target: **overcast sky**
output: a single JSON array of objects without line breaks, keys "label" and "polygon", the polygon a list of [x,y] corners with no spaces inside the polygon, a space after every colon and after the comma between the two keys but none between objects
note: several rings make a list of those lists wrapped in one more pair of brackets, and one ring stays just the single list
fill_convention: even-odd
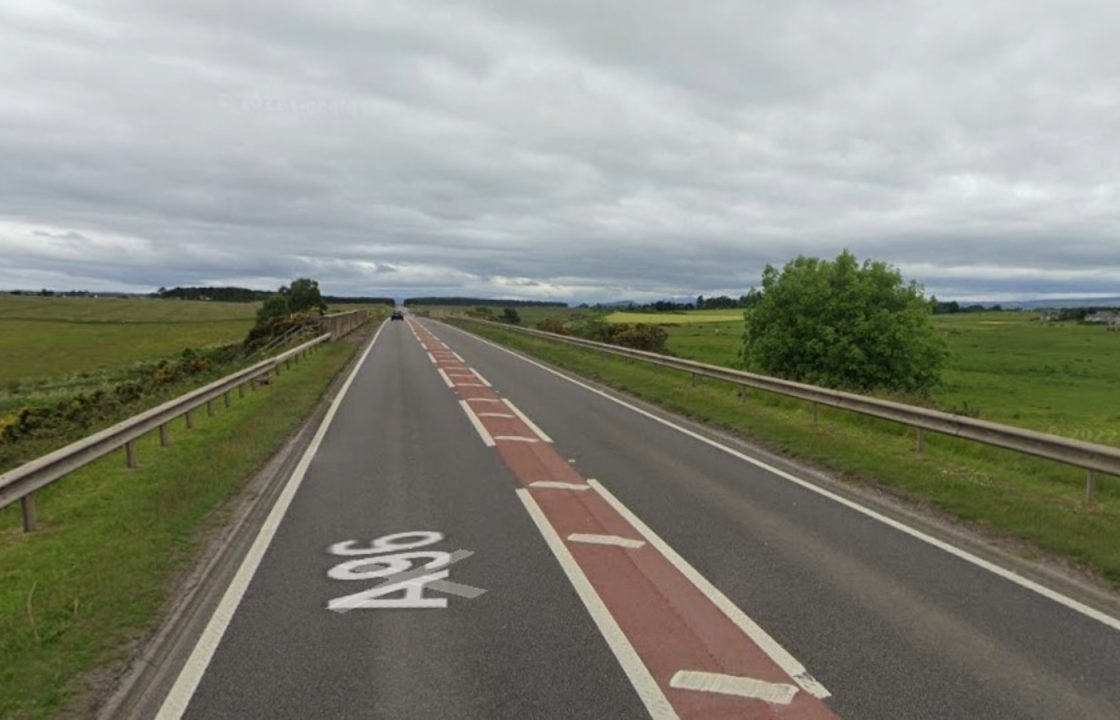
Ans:
[{"label": "overcast sky", "polygon": [[0,287],[148,291],[162,285],[232,284],[270,289],[301,276],[314,277],[330,294],[462,294],[591,301],[746,292],[764,267],[804,254],[833,257],[842,249],[890,262],[943,298],[1003,298],[1120,293],[1120,3],[856,0],[692,2],[677,0],[416,0],[120,1],[0,0]]}]

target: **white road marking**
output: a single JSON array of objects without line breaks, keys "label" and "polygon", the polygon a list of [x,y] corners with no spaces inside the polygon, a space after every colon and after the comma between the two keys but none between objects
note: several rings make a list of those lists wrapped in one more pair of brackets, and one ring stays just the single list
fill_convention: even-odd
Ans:
[{"label": "white road marking", "polygon": [[484,378],[482,375],[472,368],[471,367],[471,371],[478,380],[486,387],[491,387],[491,383]]},{"label": "white road marking", "polygon": [[559,536],[550,524],[528,490],[520,488],[515,491],[576,591],[652,718],[656,720],[670,720],[678,716],[627,638]]},{"label": "white road marking", "polygon": [[438,363],[435,357],[430,353],[428,353],[428,356],[430,360],[433,365],[438,365]]},{"label": "white road marking", "polygon": [[480,412],[475,414],[479,417],[497,417],[501,418],[514,419],[516,416],[509,414],[505,413],[489,412]]},{"label": "white road marking", "polygon": [[176,720],[183,715],[226,630],[303,479],[355,377],[362,368],[385,326],[384,320],[328,409],[316,432],[285,485],[198,640],[160,708],[155,720]]},{"label": "white road marking", "polygon": [[467,398],[466,400],[469,402],[483,402],[500,403],[502,400],[495,398],[487,398],[477,397],[475,398]]},{"label": "white road marking", "polygon": [[577,491],[584,491],[590,489],[590,486],[583,484],[570,483],[555,481],[536,481],[530,484],[531,488],[559,489]]},{"label": "white road marking", "polygon": [[479,383],[470,383],[460,382],[455,384],[455,387],[474,387],[481,388],[486,386]]},{"label": "white road marking", "polygon": [[592,544],[609,545],[621,547],[629,549],[635,549],[643,547],[646,543],[641,540],[631,539],[613,535],[581,533],[573,533],[568,536],[568,541]]},{"label": "white road marking", "polygon": [[469,336],[580,387],[656,422],[802,487],[809,491],[829,499],[971,564],[981,568],[1025,589],[1032,591],[1073,611],[1097,621],[1120,632],[1120,618],[1114,617],[1001,566],[925,533],[840,495],[684,427],[560,372],[541,363],[481,337],[460,331]]},{"label": "white road marking", "polygon": [[443,369],[437,367],[437,371],[443,380],[449,388],[454,388],[455,386],[454,384]]},{"label": "white road marking", "polygon": [[798,691],[798,687],[784,683],[773,683],[749,677],[699,671],[679,671],[670,679],[670,686],[674,688],[739,696],[745,698],[761,700],[768,703],[786,705],[790,704]]},{"label": "white road marking", "polygon": [[453,355],[461,362],[465,363],[465,360],[456,352],[452,352],[452,356]]},{"label": "white road marking", "polygon": [[589,479],[588,484],[595,490],[702,593],[785,672],[806,691],[819,698],[827,698],[832,694],[808,673],[806,668],[765,631],[692,566],[604,487],[598,480]]},{"label": "white road marking", "polygon": [[552,439],[546,434],[527,416],[522,412],[508,399],[504,399],[504,403],[542,440],[548,443],[553,443]]},{"label": "white road marking", "polygon": [[539,442],[539,438],[534,438],[518,436],[499,435],[494,437],[494,440],[500,440],[521,442],[530,443],[535,443]]},{"label": "white road marking", "polygon": [[459,400],[460,404],[467,416],[487,447],[495,447],[495,440],[486,429],[481,421],[475,414],[473,410],[465,400]]}]

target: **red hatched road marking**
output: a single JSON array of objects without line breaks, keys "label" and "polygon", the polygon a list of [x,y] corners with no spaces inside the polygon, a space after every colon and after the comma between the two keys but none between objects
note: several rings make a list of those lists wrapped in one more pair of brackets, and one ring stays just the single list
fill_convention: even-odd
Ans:
[{"label": "red hatched road marking", "polygon": [[[827,697],[828,693],[779,647],[780,653],[795,665],[792,672],[755,640],[651,542],[626,546],[565,540],[564,545],[625,636],[677,716],[684,718],[751,718],[816,719],[836,717],[818,696]],[[559,489],[555,486],[532,487],[535,482],[568,484],[587,489],[587,482],[548,442],[525,442],[520,438],[539,438],[533,428],[519,417],[509,417],[499,399],[497,392],[465,374],[471,368],[456,355],[440,355],[436,364],[452,380],[454,392],[472,408],[504,462],[526,489],[557,536],[609,536],[646,541],[642,531],[611,505],[594,482],[593,492]],[[718,686],[717,691],[673,688],[672,679],[681,673],[713,673],[764,682],[736,681]],[[422,325],[413,326],[424,345],[435,346],[441,342]],[[767,700],[729,693],[737,690],[747,694],[776,689]],[[793,693],[788,704],[781,702]]]}]

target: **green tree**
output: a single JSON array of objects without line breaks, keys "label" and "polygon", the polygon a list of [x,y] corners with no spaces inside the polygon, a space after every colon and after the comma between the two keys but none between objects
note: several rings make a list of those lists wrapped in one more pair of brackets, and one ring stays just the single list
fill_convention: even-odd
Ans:
[{"label": "green tree", "polygon": [[317,281],[307,278],[301,278],[292,282],[287,289],[287,301],[289,313],[308,312],[325,312],[327,306],[322,297]]},{"label": "green tree", "polygon": [[939,382],[941,369],[947,357],[946,345],[933,328],[930,307],[919,284],[904,282],[899,271],[886,263],[869,260],[860,265],[854,255],[845,250],[833,261],[801,257],[787,263],[781,271],[768,265],[762,275],[762,290],[746,317],[743,357],[751,370],[824,386],[864,391],[876,389],[924,393]]},{"label": "green tree", "polygon": [[521,320],[520,316],[516,309],[508,307],[504,309],[501,317],[504,322],[511,324],[519,324]]}]

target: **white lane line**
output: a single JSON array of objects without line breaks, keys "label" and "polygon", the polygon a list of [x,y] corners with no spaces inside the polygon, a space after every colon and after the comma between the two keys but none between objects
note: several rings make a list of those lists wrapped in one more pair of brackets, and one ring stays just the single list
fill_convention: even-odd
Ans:
[{"label": "white lane line", "polygon": [[1120,618],[1109,615],[1015,572],[948,543],[833,492],[684,427],[564,374],[534,360],[481,337],[461,331],[468,336],[530,364],[656,422],[784,479],[899,531],[1059,604],[1069,609],[1099,622],[1120,632]]},{"label": "white lane line", "polygon": [[178,720],[186,710],[244,595],[287,510],[306,475],[308,469],[356,376],[363,366],[386,324],[384,320],[366,349],[332,402],[312,439],[277,499],[184,665],[156,715],[156,720]]},{"label": "white lane line", "polygon": [[459,400],[460,404],[467,416],[487,447],[495,447],[495,440],[490,434],[481,421],[475,414],[473,410],[465,400]]},{"label": "white lane line", "polygon": [[773,683],[749,677],[699,671],[679,671],[670,679],[670,686],[674,688],[731,695],[752,699],[757,699],[768,703],[786,705],[790,704],[798,691],[798,687],[784,683]]},{"label": "white lane line", "polygon": [[443,369],[437,367],[437,371],[443,380],[449,388],[454,388],[455,386],[454,384]]},{"label": "white lane line", "polygon": [[465,360],[456,352],[452,352],[451,354],[455,356],[459,361],[465,363]]},{"label": "white lane line", "polygon": [[482,375],[472,368],[470,370],[479,381],[486,387],[492,387],[491,383],[485,379]]},{"label": "white lane line", "polygon": [[593,544],[617,546],[629,549],[637,549],[643,547],[646,543],[641,540],[626,538],[614,535],[582,533],[573,533],[568,536],[568,541]]},{"label": "white lane line", "polygon": [[447,345],[441,341],[439,341],[439,343],[443,349],[449,349]]},{"label": "white lane line", "polygon": [[435,357],[430,353],[428,353],[428,356],[430,360],[433,365],[438,365],[438,363]]},{"label": "white lane line", "polygon": [[546,434],[527,416],[508,399],[504,399],[504,404],[520,418],[540,439],[548,443],[553,443],[552,439]]},{"label": "white lane line", "polygon": [[591,488],[589,485],[583,484],[570,483],[555,481],[535,481],[530,484],[531,488],[555,489],[559,489],[577,491],[585,491]]},{"label": "white lane line", "polygon": [[652,718],[656,720],[670,720],[678,716],[627,638],[559,536],[550,524],[528,490],[520,488],[515,491],[580,598]]},{"label": "white lane line", "polygon": [[747,615],[682,557],[595,479],[589,479],[588,484],[597,492],[701,592],[715,605],[784,671],[806,691],[818,698],[827,698],[832,694],[808,673],[805,667],[788,652],[761,627]]},{"label": "white lane line", "polygon": [[475,414],[479,417],[494,417],[510,419],[514,419],[516,417],[514,415],[505,413],[489,412],[480,412]]},{"label": "white lane line", "polygon": [[518,436],[498,435],[494,436],[494,440],[515,441],[517,442],[534,443],[540,442],[538,438],[534,438]]}]

